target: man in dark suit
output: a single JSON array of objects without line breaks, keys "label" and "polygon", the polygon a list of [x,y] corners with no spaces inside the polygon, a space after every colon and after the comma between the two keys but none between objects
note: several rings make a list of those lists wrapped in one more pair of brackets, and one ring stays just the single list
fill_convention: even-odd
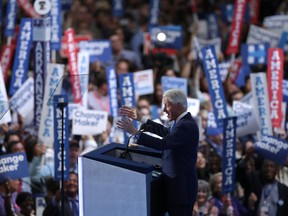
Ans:
[{"label": "man in dark suit", "polygon": [[[163,165],[162,169],[164,174],[165,202],[170,216],[191,216],[196,198],[197,194],[197,181],[196,166],[199,136],[199,130],[197,125],[190,113],[187,112],[187,99],[184,93],[178,89],[171,89],[163,93],[164,107],[164,112],[166,112],[168,118],[173,124],[171,128],[167,128],[160,124],[154,122],[148,119],[144,116],[135,108],[127,107],[125,106],[120,108],[120,114],[129,117],[129,118],[122,118],[117,124],[119,128],[123,129],[128,132],[135,135],[138,144],[142,145],[163,151],[162,160],[163,158]],[[162,138],[157,138],[144,132],[139,132],[132,124],[130,118],[134,119],[139,121],[146,125],[147,131],[161,136]]]}]

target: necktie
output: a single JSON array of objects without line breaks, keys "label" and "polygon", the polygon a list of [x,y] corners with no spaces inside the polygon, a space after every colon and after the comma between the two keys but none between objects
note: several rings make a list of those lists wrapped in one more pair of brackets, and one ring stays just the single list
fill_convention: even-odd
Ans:
[{"label": "necktie", "polygon": [[176,125],[175,121],[174,121],[171,126],[170,128],[170,132],[172,132],[175,127],[175,123]]},{"label": "necktie", "polygon": [[77,202],[74,198],[72,201],[71,199],[72,207],[73,216],[79,216],[79,212],[78,207],[76,203]]}]

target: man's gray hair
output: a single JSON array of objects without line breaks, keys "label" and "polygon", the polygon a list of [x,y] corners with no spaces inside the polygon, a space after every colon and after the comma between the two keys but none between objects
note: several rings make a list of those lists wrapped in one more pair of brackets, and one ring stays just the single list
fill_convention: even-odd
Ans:
[{"label": "man's gray hair", "polygon": [[182,90],[178,89],[172,89],[165,91],[163,94],[163,98],[168,98],[166,99],[172,103],[172,104],[176,104],[177,103],[181,104],[183,108],[185,108],[186,111],[187,109],[187,98],[185,94]]}]

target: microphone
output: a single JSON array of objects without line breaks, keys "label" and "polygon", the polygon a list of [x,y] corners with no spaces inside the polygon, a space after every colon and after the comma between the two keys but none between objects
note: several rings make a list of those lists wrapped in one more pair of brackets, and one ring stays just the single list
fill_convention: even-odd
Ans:
[{"label": "microphone", "polygon": [[132,158],[128,148],[129,147],[129,143],[131,138],[132,137],[137,133],[147,131],[151,129],[153,127],[149,125],[148,126],[145,122],[144,124],[142,124],[140,128],[136,133],[129,136],[125,147],[125,151],[122,153],[121,153],[119,158],[127,159],[128,160],[132,160]]}]

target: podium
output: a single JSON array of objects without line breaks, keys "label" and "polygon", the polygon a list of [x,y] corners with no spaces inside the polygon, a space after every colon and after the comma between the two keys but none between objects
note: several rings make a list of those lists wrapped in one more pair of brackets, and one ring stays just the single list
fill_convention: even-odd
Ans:
[{"label": "podium", "polygon": [[143,147],[130,148],[131,160],[120,158],[120,155],[126,150],[123,144],[112,143],[87,153],[79,157],[78,156],[79,204],[80,215],[109,216],[154,216],[161,215],[164,209],[163,182],[163,177],[161,171],[162,164],[161,157],[161,152],[149,148]]}]

